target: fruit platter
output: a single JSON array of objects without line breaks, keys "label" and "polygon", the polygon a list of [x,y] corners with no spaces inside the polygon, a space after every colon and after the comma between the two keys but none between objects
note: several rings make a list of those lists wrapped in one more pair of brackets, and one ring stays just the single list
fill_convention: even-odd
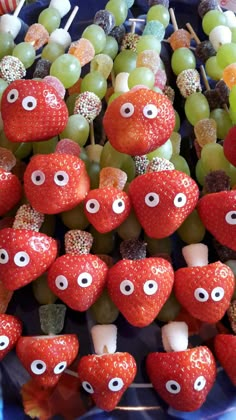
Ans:
[{"label": "fruit platter", "polygon": [[236,227],[236,9],[234,1],[204,0],[187,2],[183,0],[111,0],[105,1],[49,0],[0,0],[0,361],[1,418],[5,420],[20,419],[58,420],[93,419],[234,419],[236,415]]}]

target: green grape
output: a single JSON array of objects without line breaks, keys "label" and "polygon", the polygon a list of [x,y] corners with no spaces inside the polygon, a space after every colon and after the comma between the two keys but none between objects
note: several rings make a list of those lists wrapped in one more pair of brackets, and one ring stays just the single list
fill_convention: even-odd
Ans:
[{"label": "green grape", "polygon": [[14,143],[9,141],[6,136],[4,131],[3,130],[1,131],[0,129],[0,147],[2,147],[10,150],[14,153],[17,149],[19,147],[19,143]]},{"label": "green grape", "polygon": [[26,69],[30,67],[34,62],[36,55],[35,49],[33,47],[30,43],[26,42],[21,42],[15,46],[12,52],[12,55],[16,57],[22,62]]},{"label": "green grape", "polygon": [[153,50],[159,53],[157,54],[160,54],[161,50],[161,42],[153,35],[142,35],[139,39],[136,46],[136,50],[137,54],[145,50]]},{"label": "green grape", "polygon": [[169,12],[167,8],[160,4],[158,4],[149,8],[146,18],[147,22],[151,21],[156,20],[162,23],[165,28],[168,26],[170,19],[170,17]]},{"label": "green grape", "polygon": [[83,147],[81,147],[79,156],[81,160],[83,160],[86,166],[87,169],[89,166],[90,161],[85,148]]},{"label": "green grape", "polygon": [[128,177],[128,182],[130,182],[135,176],[135,165],[134,161],[131,156],[120,152],[116,151],[111,144],[107,141],[104,146],[101,154],[100,161],[101,168],[108,167],[110,166],[115,168],[119,168],[124,171],[125,171]]},{"label": "green grape", "polygon": [[134,69],[136,68],[136,63],[137,55],[134,51],[130,50],[122,50],[116,57],[114,61],[113,68],[114,74],[116,75],[119,73],[124,72],[129,73]]},{"label": "green grape", "polygon": [[56,77],[61,81],[65,88],[68,88],[72,86],[77,82],[80,77],[81,72],[81,68],[79,60],[74,56],[70,54],[63,54],[57,58],[52,64],[50,68],[50,75]]},{"label": "green grape", "polygon": [[32,144],[31,142],[27,142],[23,143],[17,143],[17,147],[18,146],[14,153],[16,158],[21,160],[22,159],[23,159],[30,155],[30,154],[32,150]]},{"label": "green grape", "polygon": [[170,160],[174,165],[175,169],[185,173],[189,176],[190,176],[190,169],[188,164],[186,160],[183,156],[177,154],[173,154]]},{"label": "green grape", "polygon": [[231,64],[236,62],[236,44],[232,43],[227,43],[220,46],[216,54],[216,60],[219,66],[223,69],[227,66]]},{"label": "green grape", "polygon": [[195,57],[193,53],[190,49],[183,47],[179,48],[174,51],[173,51],[171,59],[171,65],[172,69],[175,74],[176,75],[180,74],[183,70],[190,69],[195,69],[196,67],[196,61]]},{"label": "green grape", "polygon": [[177,111],[175,109],[175,126],[173,131],[178,132],[180,128],[180,117]]},{"label": "green grape", "polygon": [[4,79],[0,78],[0,100],[1,102],[2,95],[4,91],[8,86],[8,84]]},{"label": "green grape", "polygon": [[129,89],[130,89],[137,85],[144,85],[151,89],[153,88],[155,82],[155,78],[154,74],[149,68],[145,67],[137,67],[130,72],[128,79],[128,85]]},{"label": "green grape", "polygon": [[97,254],[109,254],[113,252],[115,244],[115,236],[114,231],[113,231],[106,233],[100,233],[91,225],[90,224],[89,229],[90,232],[93,236],[93,244],[91,250],[92,253]]},{"label": "green grape", "polygon": [[162,308],[157,317],[157,320],[164,322],[174,321],[179,313],[181,308],[181,306],[179,302],[177,300],[173,292],[172,292],[170,296],[165,303]]},{"label": "green grape", "polygon": [[164,144],[153,151],[147,154],[148,159],[151,160],[155,157],[157,157],[164,158],[168,160],[171,158],[173,150],[172,145],[172,143],[170,139],[168,139]]},{"label": "green grape", "polygon": [[202,22],[202,28],[206,35],[209,35],[213,28],[214,28],[217,26],[222,25],[227,26],[227,21],[225,15],[220,11],[216,9],[215,10],[211,10],[206,13],[203,17]]},{"label": "green grape", "polygon": [[44,217],[44,221],[40,229],[40,232],[45,234],[51,237],[53,237],[55,234],[56,223],[56,219],[55,215],[45,215]]},{"label": "green grape", "polygon": [[74,113],[75,102],[78,96],[78,93],[74,93],[74,94],[69,95],[67,99],[66,100],[66,104],[69,114],[69,115],[73,115]]},{"label": "green grape", "polygon": [[105,96],[107,89],[107,81],[103,75],[99,72],[97,71],[93,71],[91,72],[86,74],[82,80],[81,85],[81,92],[89,91],[95,93],[101,100]]},{"label": "green grape", "polygon": [[119,311],[111,299],[107,291],[107,289],[104,289],[101,295],[91,307],[91,311],[93,316],[97,323],[104,324],[109,324],[114,322],[117,318],[119,314]]},{"label": "green grape", "polygon": [[67,124],[65,128],[60,135],[60,139],[67,138],[73,140],[79,144],[80,146],[84,146],[88,138],[89,134],[89,124],[85,118],[82,115],[77,114],[69,116]]},{"label": "green grape", "polygon": [[231,164],[230,165],[230,170],[228,175],[230,176],[230,184],[231,188],[235,187],[236,185],[236,167]]},{"label": "green grape", "polygon": [[234,260],[229,260],[224,263],[232,270],[232,271],[235,277],[235,286],[233,296],[231,298],[231,302],[236,299],[236,261]]},{"label": "green grape", "polygon": [[38,23],[43,25],[49,33],[53,32],[55,29],[59,28],[61,21],[61,16],[58,10],[52,7],[51,7],[44,9],[40,14],[38,18]]},{"label": "green grape", "polygon": [[95,54],[99,54],[104,48],[106,44],[106,35],[104,31],[100,26],[95,24],[88,25],[82,34],[82,38],[88,39],[91,43],[93,46],[95,50]]},{"label": "green grape", "polygon": [[58,142],[58,138],[56,137],[54,137],[50,139],[49,140],[37,142],[33,142],[32,147],[33,145],[33,154],[47,154],[55,152],[55,149]]},{"label": "green grape", "polygon": [[84,207],[83,203],[81,203],[69,211],[62,212],[60,215],[63,223],[68,229],[74,229],[85,230],[89,225],[89,221],[88,221],[84,212]]},{"label": "green grape", "polygon": [[38,278],[34,281],[32,283],[32,288],[35,299],[37,300],[39,304],[43,305],[48,304],[54,304],[57,299],[57,298],[50,289],[47,282],[47,274],[43,274]]},{"label": "green grape", "polygon": [[106,42],[104,47],[102,51],[103,54],[107,54],[108,55],[114,60],[118,52],[119,48],[118,44],[115,38],[111,36],[107,35],[106,38]]},{"label": "green grape", "polygon": [[210,110],[208,102],[206,98],[202,93],[198,92],[194,93],[193,93],[186,98],[185,105],[185,113],[188,120],[193,126],[200,120],[205,118],[209,118],[210,112]]},{"label": "green grape", "polygon": [[230,29],[232,34],[232,38],[231,42],[234,43],[236,43],[236,27],[231,27]]},{"label": "green grape", "polygon": [[14,40],[11,34],[6,32],[0,32],[0,59],[7,55],[12,55],[12,52],[14,48],[15,44],[14,45]]},{"label": "green grape", "polygon": [[140,236],[141,232],[142,229],[140,224],[133,209],[132,208],[131,212],[124,222],[119,226],[116,230],[120,238],[124,240],[135,239],[136,239]]},{"label": "green grape", "polygon": [[52,63],[59,57],[65,53],[65,51],[63,47],[58,44],[54,42],[51,42],[48,44],[43,48],[41,57],[51,62]]},{"label": "green grape", "polygon": [[199,159],[195,167],[195,172],[196,178],[198,182],[201,186],[203,186],[205,182],[205,176],[207,175],[207,171],[203,166],[202,159]]},{"label": "green grape", "polygon": [[235,113],[236,109],[236,85],[234,85],[231,89],[229,93],[229,100],[230,108],[233,113]]},{"label": "green grape", "polygon": [[188,216],[178,229],[177,232],[180,237],[185,243],[189,244],[198,243],[202,241],[205,235],[205,228],[200,218],[196,209],[194,209],[192,213]]},{"label": "green grape", "polygon": [[213,110],[212,110],[210,114],[210,118],[214,119],[216,121],[217,127],[217,138],[223,140],[226,136],[229,130],[232,126],[233,125],[229,114],[228,112],[221,108],[217,108]]},{"label": "green grape", "polygon": [[108,101],[108,105],[110,105],[114,99],[115,99],[120,96],[123,92],[115,92],[109,97]]},{"label": "green grape", "polygon": [[89,160],[92,161],[99,163],[100,161],[101,154],[103,150],[103,146],[99,144],[91,144],[87,146],[86,146],[85,150]]},{"label": "green grape", "polygon": [[90,189],[95,189],[99,187],[99,182],[100,168],[100,164],[97,162],[91,161],[93,162],[89,162],[89,164],[87,168],[87,172],[90,178]]},{"label": "green grape", "polygon": [[115,25],[118,26],[122,24],[126,19],[128,13],[128,9],[126,1],[122,0],[109,0],[105,7],[105,9],[112,13],[114,15],[115,19]]},{"label": "green grape", "polygon": [[172,251],[172,243],[170,237],[162,238],[164,239],[159,239],[151,238],[145,234],[144,236],[144,240],[147,244],[147,250],[150,255],[153,256],[161,254],[166,254],[170,255]]},{"label": "green grape", "polygon": [[208,58],[205,64],[205,69],[208,76],[212,79],[216,81],[219,81],[222,77],[223,69],[218,64],[216,56],[213,56]]},{"label": "green grape", "polygon": [[230,166],[229,162],[225,157],[223,148],[220,144],[216,143],[209,143],[205,145],[204,145],[201,151],[201,158],[203,167],[207,172],[218,170],[223,170],[228,174],[230,171]]}]

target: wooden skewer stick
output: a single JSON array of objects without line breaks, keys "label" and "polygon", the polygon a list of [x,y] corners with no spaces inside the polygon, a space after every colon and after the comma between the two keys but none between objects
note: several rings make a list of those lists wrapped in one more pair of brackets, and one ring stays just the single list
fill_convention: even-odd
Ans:
[{"label": "wooden skewer stick", "polygon": [[175,15],[173,8],[170,8],[169,10],[171,21],[175,32],[176,31],[178,30],[178,26]]},{"label": "wooden skewer stick", "polygon": [[200,44],[200,42],[201,42],[193,28],[191,24],[190,23],[186,23],[186,26],[192,36],[192,38],[197,42],[195,43]]}]

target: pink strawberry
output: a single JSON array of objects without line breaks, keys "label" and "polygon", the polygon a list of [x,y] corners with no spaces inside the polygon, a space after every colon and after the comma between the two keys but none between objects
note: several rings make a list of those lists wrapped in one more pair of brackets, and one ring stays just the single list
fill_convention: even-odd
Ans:
[{"label": "pink strawberry", "polygon": [[153,238],[163,238],[168,236],[175,232],[187,217],[193,210],[197,204],[199,193],[198,187],[194,180],[184,173],[177,170],[165,170],[156,172],[149,172],[145,174],[137,176],[130,184],[128,192],[137,217],[147,235]]},{"label": "pink strawberry", "polygon": [[236,385],[236,368],[235,364],[236,352],[236,337],[235,335],[227,334],[217,334],[214,340],[214,348],[217,359],[218,359],[234,386]]},{"label": "pink strawberry", "polygon": [[21,335],[22,331],[22,324],[20,320],[16,317],[12,315],[4,314],[0,314],[0,360],[2,360],[11,349],[15,346],[17,341]]},{"label": "pink strawberry", "polygon": [[217,323],[223,316],[228,308],[234,291],[235,285],[234,275],[231,269],[226,265],[219,261],[202,267],[200,266],[181,268],[175,272],[175,278],[174,289],[176,297],[182,306],[194,317],[208,323]]},{"label": "pink strawberry", "polygon": [[224,140],[223,146],[224,152],[224,154],[227,159],[232,165],[236,166],[236,126],[234,126],[230,128]]},{"label": "pink strawberry", "polygon": [[26,285],[46,271],[55,259],[57,254],[57,244],[55,240],[42,233],[36,232],[32,230],[24,229],[5,228],[5,229],[0,230],[0,277],[5,287],[10,290],[15,290]]},{"label": "pink strawberry", "polygon": [[21,337],[18,341],[16,349],[17,355],[23,365],[28,372],[35,380],[38,384],[44,387],[52,387],[56,385],[63,372],[75,359],[78,353],[79,347],[79,343],[76,335],[72,334],[63,334],[65,335],[53,336],[43,336]]},{"label": "pink strawberry", "polygon": [[112,267],[108,270],[107,285],[109,294],[112,300],[129,323],[138,327],[143,327],[149,325],[155,318],[168,298],[171,292],[174,280],[174,273],[171,265],[166,259],[155,257],[136,260],[132,260],[124,259],[119,261]]},{"label": "pink strawberry", "polygon": [[200,217],[203,223],[206,228],[217,240],[217,241],[231,249],[236,250],[236,190],[229,191],[223,191],[215,193],[211,193],[204,196],[200,199],[197,206],[197,210]]},{"label": "pink strawberry", "polygon": [[7,138],[13,142],[25,142],[46,140],[57,135],[63,131],[68,121],[68,111],[65,103],[58,93],[56,89],[45,82],[26,79],[28,80],[17,80],[9,84],[2,97],[1,106],[1,111],[5,133]]},{"label": "pink strawberry", "polygon": [[4,169],[0,168],[0,216],[4,215],[16,205],[19,201],[22,195],[22,189],[21,184],[19,180],[16,175],[9,173],[11,172],[6,172]]},{"label": "pink strawberry", "polygon": [[119,352],[112,354],[92,355],[85,356],[80,359],[78,366],[78,373],[79,379],[83,387],[91,396],[96,405],[100,408],[107,411],[112,411],[116,406],[120,400],[123,394],[135,378],[137,368],[136,367],[136,362],[131,354],[124,352]]},{"label": "pink strawberry", "polygon": [[148,375],[156,391],[164,401],[176,410],[185,411],[194,411],[200,408],[205,401],[207,396],[213,385],[216,377],[216,366],[214,358],[210,350],[207,347],[202,346],[181,351],[164,353],[158,352],[148,354],[146,361],[146,367]]}]

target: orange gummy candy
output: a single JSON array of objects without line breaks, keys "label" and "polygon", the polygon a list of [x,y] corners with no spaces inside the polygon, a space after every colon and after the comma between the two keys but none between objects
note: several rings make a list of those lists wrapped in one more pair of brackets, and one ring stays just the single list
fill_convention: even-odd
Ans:
[{"label": "orange gummy candy", "polygon": [[68,53],[75,56],[80,62],[81,66],[83,66],[88,63],[93,59],[95,55],[95,51],[93,46],[91,42],[85,38],[81,38],[77,41],[73,42],[72,43],[68,51]]},{"label": "orange gummy candy", "polygon": [[123,190],[127,180],[127,174],[123,171],[117,168],[110,167],[106,167],[101,169],[100,173],[99,184],[99,188],[103,188],[108,186],[112,186],[120,190]]}]

